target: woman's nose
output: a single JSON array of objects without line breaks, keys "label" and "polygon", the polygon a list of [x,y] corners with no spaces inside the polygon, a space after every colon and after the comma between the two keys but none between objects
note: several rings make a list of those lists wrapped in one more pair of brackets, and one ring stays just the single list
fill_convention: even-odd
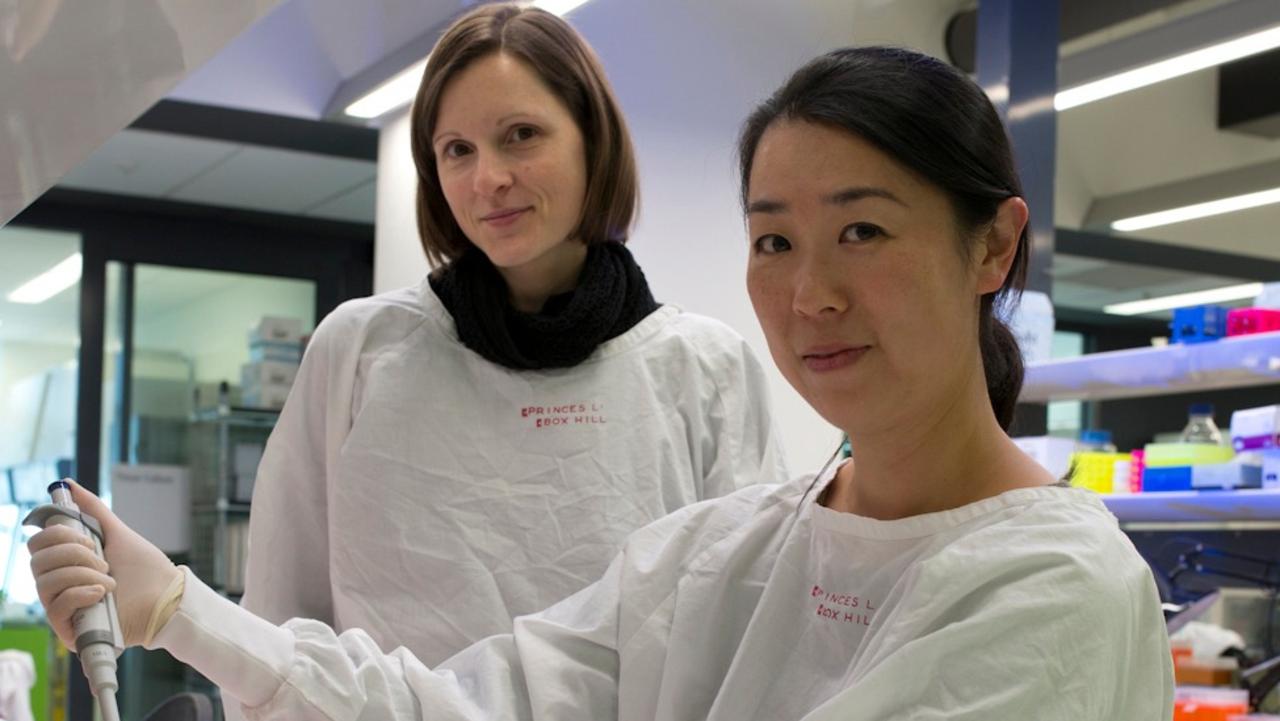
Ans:
[{"label": "woman's nose", "polygon": [[813,259],[801,266],[797,271],[793,301],[793,311],[802,316],[815,318],[842,313],[848,309],[849,303],[847,290],[844,286],[844,280],[832,264],[818,259]]},{"label": "woman's nose", "polygon": [[514,180],[508,161],[498,153],[479,151],[475,168],[474,185],[475,192],[484,195],[493,195],[510,186]]}]

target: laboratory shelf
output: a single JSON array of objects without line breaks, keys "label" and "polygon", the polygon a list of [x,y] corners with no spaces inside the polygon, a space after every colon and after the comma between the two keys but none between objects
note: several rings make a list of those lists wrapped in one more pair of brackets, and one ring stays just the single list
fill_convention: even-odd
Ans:
[{"label": "laboratory shelf", "polygon": [[193,413],[191,420],[195,422],[207,422],[222,423],[233,426],[256,427],[272,428],[279,418],[279,411],[267,409],[222,406],[218,407],[201,408]]},{"label": "laboratory shelf", "polygon": [[246,481],[251,483],[264,447],[279,415],[277,411],[236,407],[223,404],[216,407],[197,410],[188,427],[187,449],[191,480],[192,518],[192,551],[189,566],[198,577],[216,589],[237,591],[242,587],[250,504],[243,502],[248,493],[239,487]]},{"label": "laboratory shelf", "polygon": [[1189,530],[1280,530],[1280,489],[1240,489],[1229,491],[1218,490],[1138,493],[1129,495],[1102,495],[1104,503],[1128,530],[1160,530],[1165,527]]},{"label": "laboratory shelf", "polygon": [[1244,387],[1280,383],[1280,331],[1228,338],[1200,344],[1172,344],[1167,346],[1130,349],[1029,364],[1020,400],[1027,403],[1046,403],[1051,401],[1080,400],[1090,401],[1140,397]]}]

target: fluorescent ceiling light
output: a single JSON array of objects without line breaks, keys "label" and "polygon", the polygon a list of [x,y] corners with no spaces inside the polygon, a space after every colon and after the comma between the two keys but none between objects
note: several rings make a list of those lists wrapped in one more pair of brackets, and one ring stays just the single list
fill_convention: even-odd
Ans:
[{"label": "fluorescent ceiling light", "polygon": [[1225,302],[1252,298],[1261,294],[1264,288],[1262,283],[1250,283],[1213,289],[1108,305],[1103,309],[1107,314],[1130,316],[1192,306]]},{"label": "fluorescent ceiling light", "polygon": [[[427,57],[385,81],[349,105],[344,111],[349,116],[368,120],[377,118],[387,113],[409,104],[415,96],[427,63]],[[588,1],[586,0],[536,0],[532,5],[558,16],[562,16]]]},{"label": "fluorescent ceiling light", "polygon": [[560,17],[564,15],[585,3],[588,0],[535,0],[533,6],[554,14]]},{"label": "fluorescent ceiling light", "polygon": [[1055,97],[1055,108],[1059,111],[1215,66],[1280,47],[1280,26],[1269,29],[1197,50],[1107,77],[1058,92]]},{"label": "fluorescent ceiling light", "polygon": [[1111,228],[1118,231],[1127,232],[1141,230],[1164,225],[1218,215],[1280,202],[1280,188],[1267,190],[1200,203],[1148,214],[1118,220],[1111,222]]},{"label": "fluorescent ceiling light", "polygon": [[428,60],[425,58],[400,72],[351,104],[344,111],[347,115],[364,119],[374,119],[411,102],[416,93]]},{"label": "fluorescent ceiling light", "polygon": [[39,304],[60,293],[78,282],[81,276],[82,266],[82,257],[80,253],[75,253],[49,270],[30,280],[7,295],[9,302],[28,304]]}]

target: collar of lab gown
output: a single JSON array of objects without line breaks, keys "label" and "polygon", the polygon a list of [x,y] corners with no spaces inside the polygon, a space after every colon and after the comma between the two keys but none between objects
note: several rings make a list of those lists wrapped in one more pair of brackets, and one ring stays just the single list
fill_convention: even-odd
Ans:
[{"label": "collar of lab gown", "polygon": [[918,515],[896,520],[881,520],[823,507],[818,501],[839,470],[838,464],[818,477],[813,490],[805,502],[816,526],[839,533],[874,540],[905,540],[931,536],[1000,511],[1044,503],[1062,503],[1088,506],[1108,516],[1112,515],[1095,493],[1086,489],[1049,486],[1015,489],[952,509]]}]

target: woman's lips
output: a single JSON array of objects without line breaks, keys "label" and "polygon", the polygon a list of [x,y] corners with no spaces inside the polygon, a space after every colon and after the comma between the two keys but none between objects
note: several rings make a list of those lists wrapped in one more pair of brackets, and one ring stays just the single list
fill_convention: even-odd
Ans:
[{"label": "woman's lips", "polygon": [[812,371],[821,372],[833,371],[850,366],[858,361],[870,349],[869,345],[856,347],[830,348],[816,349],[805,353],[802,357],[807,368]]},{"label": "woman's lips", "polygon": [[485,215],[480,219],[484,222],[497,227],[503,227],[511,225],[522,217],[530,208],[517,208],[506,210],[498,211]]}]

